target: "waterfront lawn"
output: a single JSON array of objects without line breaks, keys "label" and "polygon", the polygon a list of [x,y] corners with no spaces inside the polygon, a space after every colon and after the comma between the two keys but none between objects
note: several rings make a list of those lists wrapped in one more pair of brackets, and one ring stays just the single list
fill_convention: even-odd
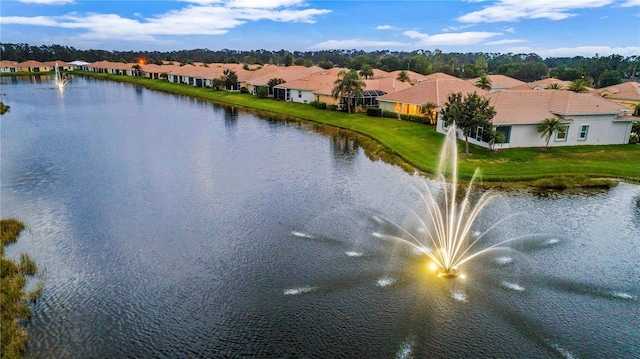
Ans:
[{"label": "waterfront lawn", "polygon": [[[154,80],[124,76],[80,72],[90,76],[137,84],[156,90],[208,100],[223,105],[234,105],[263,112],[267,116],[283,115],[313,121],[354,131],[369,137],[378,142],[422,172],[433,174],[437,165],[438,157],[444,136],[436,132],[434,126],[387,118],[376,118],[360,114],[350,114],[334,111],[316,109],[310,105],[259,98],[253,95],[234,92],[218,91],[181,84],[175,84],[162,80]],[[484,182],[520,182],[552,177],[578,178],[585,177],[600,177],[619,178],[634,181],[640,181],[640,145],[575,146],[571,147],[510,149],[493,152],[478,146],[470,145],[470,155],[459,154],[459,174],[461,179],[469,180],[477,167],[481,168]],[[464,143],[460,140],[458,149],[463,150]]]}]

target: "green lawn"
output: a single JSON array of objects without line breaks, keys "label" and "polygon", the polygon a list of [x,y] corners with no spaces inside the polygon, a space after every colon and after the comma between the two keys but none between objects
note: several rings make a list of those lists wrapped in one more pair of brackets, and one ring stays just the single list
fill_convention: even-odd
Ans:
[{"label": "green lawn", "polygon": [[[240,106],[251,109],[313,121],[357,132],[373,139],[422,172],[433,173],[437,164],[438,155],[444,136],[435,132],[434,126],[386,118],[369,117],[364,114],[348,114],[341,112],[317,109],[309,105],[265,99],[261,99],[253,95],[210,90],[186,85],[168,83],[164,81],[111,75],[77,72],[96,77],[137,84],[156,90],[204,99],[221,104]],[[483,175],[483,181],[496,183],[505,182],[525,182],[548,177],[595,177],[618,178],[636,182],[640,181],[640,145],[575,146],[577,147],[511,149],[492,152],[477,146],[470,145],[471,156],[459,156],[459,174],[462,179],[470,179],[475,169],[481,168]],[[462,152],[465,144],[460,140],[459,148]]]}]

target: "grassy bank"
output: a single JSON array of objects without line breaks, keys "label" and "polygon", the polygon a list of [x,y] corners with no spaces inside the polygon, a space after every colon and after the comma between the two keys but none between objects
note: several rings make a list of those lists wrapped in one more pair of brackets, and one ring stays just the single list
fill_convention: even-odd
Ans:
[{"label": "grassy bank", "polygon": [[1,311],[0,322],[0,358],[22,358],[26,350],[27,340],[27,331],[23,324],[30,319],[31,313],[27,301],[34,301],[42,292],[42,282],[33,290],[29,292],[24,292],[28,276],[34,276],[37,272],[37,267],[34,261],[25,253],[21,254],[19,262],[15,262],[5,257],[4,252],[4,247],[15,242],[24,227],[23,223],[15,219],[1,219],[0,224],[0,307]]},{"label": "grassy bank", "polygon": [[[316,109],[310,105],[264,99],[251,95],[193,87],[188,85],[170,83],[165,81],[95,73],[75,72],[94,77],[136,84],[155,90],[207,100],[218,104],[238,106],[272,115],[277,114],[321,123],[357,132],[375,140],[403,159],[412,166],[425,173],[432,174],[436,168],[437,159],[444,136],[436,132],[434,126],[392,119],[368,117],[364,114],[349,114],[333,111]],[[577,185],[584,182],[584,178],[615,178],[638,182],[640,178],[639,160],[640,156],[640,145],[609,145],[607,146],[581,146],[543,149],[539,148],[510,149],[497,152],[492,152],[477,146],[471,146],[472,155],[459,157],[459,171],[462,179],[470,179],[476,167],[481,167],[483,174],[483,180],[497,185],[504,183],[512,186],[518,182],[532,183],[537,180],[545,178],[559,178]],[[461,150],[463,143],[458,143]]]}]

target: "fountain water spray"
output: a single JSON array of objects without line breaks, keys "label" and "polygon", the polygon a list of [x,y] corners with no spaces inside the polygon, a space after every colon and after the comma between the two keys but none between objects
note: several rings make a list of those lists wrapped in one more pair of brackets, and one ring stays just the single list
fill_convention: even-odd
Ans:
[{"label": "fountain water spray", "polygon": [[59,67],[57,62],[56,61],[55,70],[55,81],[56,85],[59,89],[63,89],[65,86],[69,81],[69,80],[64,74],[60,72]]},{"label": "fountain water spray", "polygon": [[410,213],[417,220],[421,230],[414,234],[399,225],[392,222],[398,229],[404,233],[403,238],[394,236],[385,236],[410,244],[433,261],[431,268],[437,271],[439,277],[457,277],[459,273],[459,266],[475,257],[498,247],[517,238],[512,238],[475,252],[469,252],[483,237],[487,233],[501,223],[504,219],[495,223],[483,233],[472,232],[472,226],[481,212],[497,195],[491,190],[484,192],[473,206],[471,200],[473,186],[480,174],[480,169],[476,169],[462,200],[458,200],[458,188],[456,127],[451,126],[445,138],[439,160],[436,178],[441,185],[441,191],[432,191],[425,181],[424,185],[425,191],[419,191],[422,205],[426,211],[426,216],[420,216],[414,210]]}]

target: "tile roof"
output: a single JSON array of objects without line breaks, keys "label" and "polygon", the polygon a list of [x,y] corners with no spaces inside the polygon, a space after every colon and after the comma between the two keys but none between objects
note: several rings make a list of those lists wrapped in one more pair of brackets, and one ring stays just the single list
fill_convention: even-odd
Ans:
[{"label": "tile roof", "polygon": [[640,101],[640,83],[631,81],[604,88],[598,90],[598,93],[602,96],[607,98],[631,100]]},{"label": "tile roof", "polygon": [[493,124],[528,124],[541,122],[543,119],[552,117],[559,118],[564,118],[576,115],[595,115],[610,114],[619,115],[628,110],[622,106],[610,101],[588,93],[576,93],[571,91],[555,90],[540,91],[536,90],[504,90],[485,95],[490,99],[490,103],[496,110],[496,115],[493,119]]},{"label": "tile roof", "polygon": [[62,67],[66,67],[70,66],[70,64],[66,62],[59,60],[55,60],[57,61],[51,61],[43,62],[42,64],[45,66],[53,67],[57,66]]},{"label": "tile roof", "polygon": [[29,60],[22,62],[18,63],[17,67],[37,67],[44,66],[42,62],[37,61],[33,60]]},{"label": "tile roof", "polygon": [[270,65],[271,66],[266,66],[256,72],[261,71],[247,80],[247,83],[256,86],[265,86],[272,78],[281,78],[286,82],[290,82],[296,80],[301,79],[315,73],[327,71],[317,66],[306,67],[304,66],[291,66],[285,67]]},{"label": "tile roof", "polygon": [[5,60],[1,60],[3,61],[0,61],[0,67],[5,67],[9,68],[14,67],[18,67],[18,63],[14,61]]},{"label": "tile roof", "polygon": [[[487,78],[490,80],[492,89],[506,89],[521,85],[526,84],[525,82],[518,80],[508,76],[497,74],[499,75],[487,75]],[[477,78],[466,80],[474,85],[481,78],[477,77]]]},{"label": "tile roof", "polygon": [[568,81],[565,81],[553,78],[546,78],[541,80],[536,81],[522,84],[517,86],[511,87],[510,90],[531,90],[533,89],[538,90],[547,89],[551,85],[556,83],[560,84],[562,90],[567,90],[572,82]]},{"label": "tile roof", "polygon": [[279,85],[276,87],[283,88],[305,90],[312,91],[324,88],[330,85],[332,88],[334,83],[338,78],[338,74],[342,69],[337,68],[333,68],[328,70],[324,70],[320,72],[311,74],[311,75],[298,79],[293,80]]},{"label": "tile roof", "polygon": [[489,92],[479,88],[465,81],[455,77],[444,74],[431,74],[431,80],[426,80],[409,88],[392,93],[379,97],[379,101],[415,104],[421,105],[428,102],[433,102],[438,107],[442,106],[447,100],[448,94],[460,92],[466,95],[475,92],[481,95],[485,95]]}]

